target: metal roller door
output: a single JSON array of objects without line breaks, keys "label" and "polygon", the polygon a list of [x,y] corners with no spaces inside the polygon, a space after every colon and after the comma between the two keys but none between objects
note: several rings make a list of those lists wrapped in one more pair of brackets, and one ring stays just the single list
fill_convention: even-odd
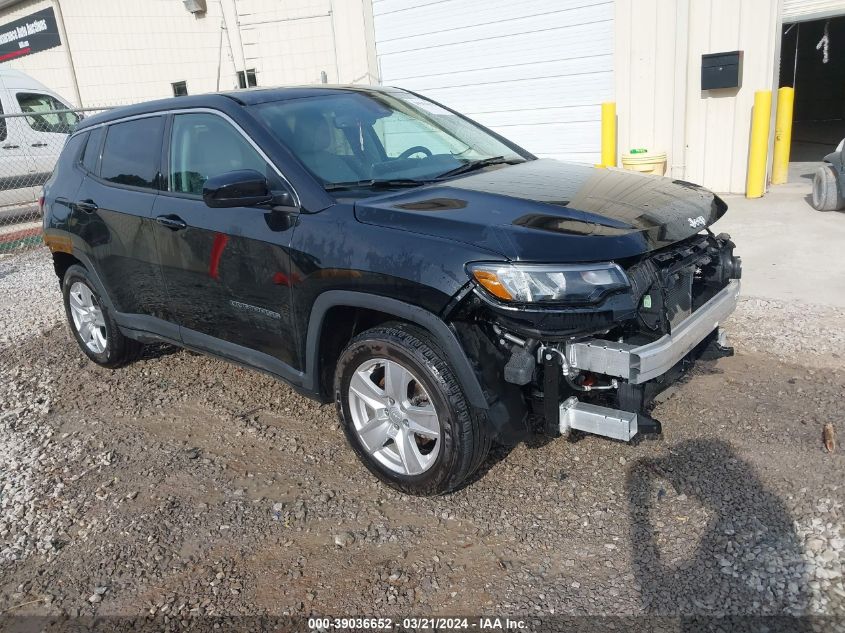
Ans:
[{"label": "metal roller door", "polygon": [[783,0],[782,17],[784,23],[796,22],[835,16],[841,15],[845,15],[845,0]]},{"label": "metal roller door", "polygon": [[376,49],[382,83],[418,91],[485,124],[538,155],[588,163],[600,161],[600,102],[613,99],[613,2],[605,0],[484,0],[373,0]]}]

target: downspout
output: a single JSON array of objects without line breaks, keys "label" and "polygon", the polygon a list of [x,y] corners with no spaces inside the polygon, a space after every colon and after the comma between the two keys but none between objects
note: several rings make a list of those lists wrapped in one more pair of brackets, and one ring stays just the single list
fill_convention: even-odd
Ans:
[{"label": "downspout", "polygon": [[60,37],[64,44],[64,48],[68,66],[70,72],[75,99],[77,104],[80,108],[84,107],[81,97],[79,85],[69,41],[65,27],[64,19],[61,5],[59,0],[53,0],[59,33]]},{"label": "downspout", "polygon": [[216,91],[220,91],[220,85],[222,69],[222,59],[223,41],[223,37],[225,29],[225,23],[221,21],[219,38],[218,53],[217,78],[216,76]]},{"label": "downspout", "polygon": [[246,64],[241,37],[238,14],[235,4],[235,0],[221,0],[220,2],[222,15],[224,23],[231,56],[236,73],[243,72],[246,80]]},{"label": "downspout", "polygon": [[240,50],[240,54],[243,65],[244,81],[248,89],[249,87],[247,73],[247,62],[244,50],[241,31],[240,30],[240,18],[237,6],[237,0],[232,0],[232,7],[234,11],[235,21],[235,27],[237,36],[237,40]]},{"label": "downspout", "polygon": [[[780,84],[780,61],[782,46],[782,35],[783,27],[782,12],[783,0],[777,0],[775,10],[775,20],[772,46],[770,50],[773,52],[772,63],[772,90],[773,96],[777,97]],[[766,178],[766,191],[772,174],[777,111],[777,107],[772,107],[770,126]],[[796,65],[797,63],[797,39],[796,41]]]},{"label": "downspout", "polygon": [[674,97],[673,113],[671,165],[670,174],[673,178],[684,179],[686,174],[687,153],[686,138],[687,116],[689,48],[689,0],[678,0],[676,7],[675,46]]},{"label": "downspout", "polygon": [[334,4],[333,0],[329,0],[330,25],[334,60],[336,78],[335,80],[337,84],[341,83],[340,77],[337,47],[335,24],[335,17]]},{"label": "downspout", "polygon": [[[372,5],[372,0],[362,0],[362,5],[364,24],[364,36],[367,55],[367,74],[372,84],[374,79],[376,85],[381,85],[381,80],[380,61],[378,57],[375,41],[374,20]],[[358,80],[353,80],[353,84]]]}]

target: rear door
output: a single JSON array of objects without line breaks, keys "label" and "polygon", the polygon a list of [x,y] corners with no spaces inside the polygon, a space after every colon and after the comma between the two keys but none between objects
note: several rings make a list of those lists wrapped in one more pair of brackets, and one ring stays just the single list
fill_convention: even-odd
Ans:
[{"label": "rear door", "polygon": [[227,117],[208,110],[173,114],[171,122],[170,139],[163,161],[169,165],[166,190],[157,197],[153,214],[160,223],[155,230],[162,268],[172,307],[181,328],[182,341],[188,346],[207,350],[283,375],[288,374],[296,363],[295,334],[291,314],[291,280],[289,248],[296,216],[292,208],[290,214],[274,212],[267,208],[209,208],[202,199],[203,184],[210,178],[235,170],[252,169],[265,174],[275,189],[283,188],[282,180],[255,144]]},{"label": "rear door", "polygon": [[91,130],[83,161],[89,171],[72,204],[75,225],[109,297],[120,314],[120,323],[138,330],[154,332],[178,341],[178,327],[172,324],[154,241],[152,213],[160,182],[160,158],[165,119],[163,115],[138,117]]}]

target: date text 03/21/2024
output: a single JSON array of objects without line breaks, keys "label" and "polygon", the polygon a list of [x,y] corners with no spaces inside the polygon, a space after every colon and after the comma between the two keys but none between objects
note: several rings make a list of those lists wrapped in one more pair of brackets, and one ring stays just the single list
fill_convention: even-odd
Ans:
[{"label": "date text 03/21/2024", "polygon": [[363,629],[378,630],[390,630],[400,626],[404,629],[423,630],[429,629],[442,631],[459,630],[522,630],[526,628],[525,620],[496,617],[460,618],[410,617],[399,619],[374,617],[324,618],[315,617],[308,620],[308,628],[313,631],[344,630],[359,630]]}]

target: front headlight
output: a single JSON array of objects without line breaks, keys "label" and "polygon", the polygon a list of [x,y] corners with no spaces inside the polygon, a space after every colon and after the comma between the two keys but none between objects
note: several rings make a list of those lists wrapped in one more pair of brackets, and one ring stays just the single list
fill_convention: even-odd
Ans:
[{"label": "front headlight", "polygon": [[552,265],[489,263],[470,264],[469,271],[472,277],[489,293],[496,298],[507,302],[530,303],[591,303],[597,301],[610,292],[628,287],[629,283],[625,274],[618,265],[611,263],[572,265]]}]

